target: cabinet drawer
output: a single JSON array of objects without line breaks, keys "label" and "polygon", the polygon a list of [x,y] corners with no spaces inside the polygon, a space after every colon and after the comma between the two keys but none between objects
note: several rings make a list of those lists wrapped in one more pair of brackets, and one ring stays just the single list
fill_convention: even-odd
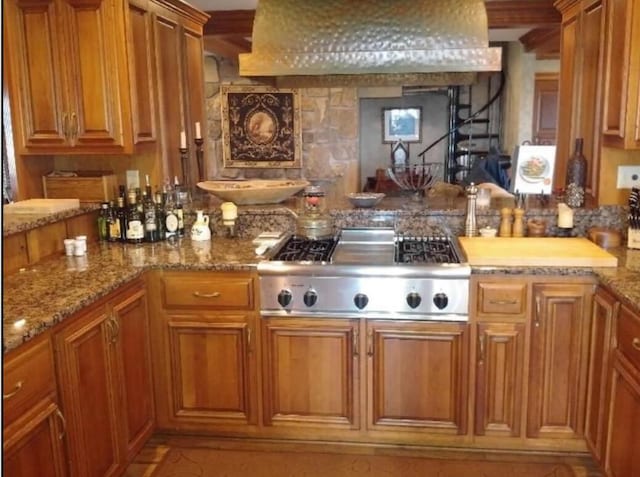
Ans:
[{"label": "cabinet drawer", "polygon": [[617,335],[618,347],[623,354],[629,359],[638,370],[640,370],[640,316],[634,313],[624,305],[619,308],[619,316],[617,324]]},{"label": "cabinet drawer", "polygon": [[253,279],[249,277],[239,277],[230,275],[212,276],[205,274],[188,274],[184,276],[176,274],[174,275],[165,275],[162,279],[163,306],[167,309],[186,309],[191,308],[214,309],[253,309],[254,305],[253,294]]},{"label": "cabinet drawer", "polygon": [[479,282],[477,290],[477,304],[478,316],[489,315],[507,315],[524,317],[526,313],[527,295],[527,284],[523,282]]},{"label": "cabinet drawer", "polygon": [[23,352],[18,350],[16,354],[4,363],[3,370],[3,393],[4,421],[5,425],[13,421],[49,393],[55,392],[55,382],[52,347],[48,338],[30,347]]}]

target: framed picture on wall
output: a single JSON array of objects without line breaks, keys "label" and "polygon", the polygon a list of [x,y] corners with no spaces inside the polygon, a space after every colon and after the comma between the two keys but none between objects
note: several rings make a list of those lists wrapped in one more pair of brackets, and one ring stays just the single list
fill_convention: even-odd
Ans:
[{"label": "framed picture on wall", "polygon": [[551,194],[555,162],[556,147],[544,145],[521,145],[516,147],[514,157],[515,169],[513,169],[512,191],[527,194]]},{"label": "framed picture on wall", "polygon": [[407,108],[383,108],[382,113],[382,125],[383,143],[394,143],[400,141],[407,143],[417,142],[421,142],[422,107],[409,107]]},{"label": "framed picture on wall", "polygon": [[293,89],[279,89],[262,86],[236,86],[230,85],[221,87],[222,99],[222,124],[223,162],[225,167],[244,168],[300,168],[302,162],[301,125],[301,106],[299,90]]}]

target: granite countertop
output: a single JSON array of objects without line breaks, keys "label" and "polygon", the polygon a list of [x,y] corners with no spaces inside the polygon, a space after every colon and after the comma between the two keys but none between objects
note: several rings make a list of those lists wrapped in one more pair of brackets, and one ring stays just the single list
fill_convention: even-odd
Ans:
[{"label": "granite countertop", "polygon": [[56,213],[42,214],[3,214],[2,221],[3,238],[4,237],[21,232],[25,232],[49,224],[97,210],[100,208],[100,204],[94,203],[83,203],[79,208]]},{"label": "granite countertop", "polygon": [[[22,272],[5,277],[3,285],[3,352],[10,351],[79,310],[139,276],[147,269],[199,270],[222,271],[254,270],[260,260],[251,239],[232,239],[216,237],[209,242],[193,242],[187,238],[176,241],[153,244],[128,245],[104,243],[91,244],[85,257],[56,256],[38,263]],[[616,268],[516,268],[474,267],[471,273],[506,273],[576,275],[595,274],[602,283],[608,286],[627,303],[640,311],[640,250],[629,250],[622,248],[609,250],[618,256],[620,265]]]}]

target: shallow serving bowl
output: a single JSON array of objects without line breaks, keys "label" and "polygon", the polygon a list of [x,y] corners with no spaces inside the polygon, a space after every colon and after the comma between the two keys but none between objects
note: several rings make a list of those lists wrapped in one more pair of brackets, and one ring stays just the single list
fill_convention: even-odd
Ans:
[{"label": "shallow serving bowl", "polygon": [[373,207],[381,201],[385,197],[385,193],[351,193],[346,196],[351,203],[354,207],[365,208]]},{"label": "shallow serving bowl", "polygon": [[196,184],[202,189],[214,195],[223,200],[233,202],[238,205],[261,204],[271,204],[281,202],[308,186],[309,182],[305,180],[269,180],[258,179],[254,180],[234,180],[206,181]]}]

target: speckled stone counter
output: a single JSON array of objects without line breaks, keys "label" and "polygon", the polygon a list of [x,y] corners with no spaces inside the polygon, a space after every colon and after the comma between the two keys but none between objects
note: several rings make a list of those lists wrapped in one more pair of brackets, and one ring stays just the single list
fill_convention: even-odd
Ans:
[{"label": "speckled stone counter", "polygon": [[95,244],[90,246],[87,255],[80,257],[57,257],[44,260],[22,272],[6,277],[3,282],[3,352],[11,350],[74,313],[142,274],[148,268],[221,271],[254,269],[259,259],[255,254],[255,247],[250,240],[232,240],[219,238],[209,242],[192,242],[188,238],[178,241],[136,245],[108,244]]},{"label": "speckled stone counter", "polygon": [[11,235],[20,232],[25,232],[49,224],[97,210],[100,208],[99,204],[92,204],[82,204],[80,208],[61,212],[53,214],[3,214],[2,221],[2,225],[3,237]]},{"label": "speckled stone counter", "polygon": [[[94,244],[86,257],[57,257],[45,260],[17,274],[7,277],[3,284],[3,347],[5,352],[19,345],[151,268],[224,271],[254,269],[259,260],[251,242],[261,231],[295,232],[299,201],[295,197],[276,205],[239,206],[234,239],[226,238],[228,231],[223,225],[218,200],[202,196],[200,202],[194,201],[187,210],[185,220],[188,229],[198,208],[211,216],[212,242],[191,242],[188,238],[173,243],[145,244],[137,246],[116,244]],[[452,200],[439,198],[419,201],[388,197],[372,209],[355,209],[346,201],[335,201],[327,206],[335,231],[345,227],[392,227],[398,232],[419,235],[461,235],[464,229],[465,201],[463,197]],[[631,251],[621,248],[615,251],[621,265],[615,269],[565,268],[474,268],[473,273],[513,273],[570,275],[594,274],[626,302],[640,309],[640,251]],[[624,208],[613,206],[575,210],[573,235],[584,236],[589,226],[606,226],[623,231],[626,227]],[[70,216],[95,210],[95,205],[80,210],[37,219],[16,221],[3,224],[3,235],[35,227]],[[477,212],[477,224],[498,226],[500,206],[513,207],[513,199],[492,200],[492,207]],[[532,204],[527,205],[527,216],[543,217],[549,225],[550,235],[555,229],[556,211],[554,205]]]}]

